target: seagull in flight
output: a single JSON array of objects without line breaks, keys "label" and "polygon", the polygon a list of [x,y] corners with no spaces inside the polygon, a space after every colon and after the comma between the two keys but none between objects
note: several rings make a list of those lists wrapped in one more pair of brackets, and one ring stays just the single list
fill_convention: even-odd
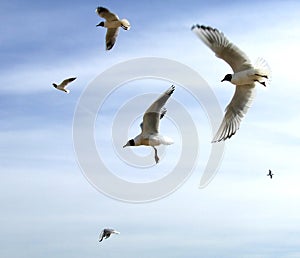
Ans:
[{"label": "seagull in flight", "polygon": [[113,234],[119,234],[121,233],[113,229],[111,229],[105,228],[107,229],[103,229],[99,236],[99,242],[100,242],[104,239],[106,239],[110,237],[112,233]]},{"label": "seagull in flight", "polygon": [[271,173],[273,172],[269,169],[269,173],[266,175],[271,177],[270,178],[271,180],[273,175],[275,175]]},{"label": "seagull in flight", "polygon": [[130,28],[130,24],[128,20],[126,19],[122,19],[120,20],[118,16],[115,14],[111,12],[106,8],[102,7],[96,7],[96,12],[100,17],[105,19],[105,21],[101,21],[97,26],[99,26],[107,28],[106,37],[106,50],[111,50],[114,45],[116,41],[119,32],[119,28],[121,27],[125,30],[129,30]]},{"label": "seagull in flight", "polygon": [[152,146],[155,152],[155,162],[158,163],[159,159],[155,146],[161,145],[161,144],[165,145],[169,145],[175,143],[171,138],[159,134],[159,123],[161,118],[163,118],[166,113],[164,106],[169,98],[175,90],[175,86],[173,84],[169,89],[162,94],[146,111],[143,117],[143,121],[140,125],[142,132],[133,139],[131,139],[122,147],[124,148],[128,146],[140,146],[138,145]]},{"label": "seagull in flight", "polygon": [[254,65],[251,62],[247,55],[235,45],[228,40],[222,32],[215,28],[197,24],[191,28],[194,33],[214,52],[217,57],[222,59],[230,65],[234,73],[232,74],[228,74],[223,78],[221,82],[228,81],[237,86],[236,87],[234,95],[231,101],[226,108],[223,120],[217,132],[212,141],[213,142],[219,142],[227,139],[234,135],[239,128],[241,121],[251,104],[254,98],[255,92],[254,90],[256,82],[264,86],[265,86],[269,79],[271,71],[265,59],[259,58]]},{"label": "seagull in flight", "polygon": [[63,91],[67,93],[71,92],[67,89],[66,88],[68,84],[76,79],[76,77],[73,78],[69,78],[64,80],[59,84],[58,85],[54,83],[52,84],[53,86],[54,87],[59,90]]}]

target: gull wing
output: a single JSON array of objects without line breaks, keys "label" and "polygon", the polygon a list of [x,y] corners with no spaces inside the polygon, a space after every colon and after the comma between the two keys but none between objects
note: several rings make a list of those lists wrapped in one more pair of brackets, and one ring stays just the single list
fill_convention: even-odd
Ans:
[{"label": "gull wing", "polygon": [[234,72],[238,72],[244,70],[252,68],[251,62],[247,55],[235,45],[226,38],[223,33],[218,30],[217,29],[201,25],[201,26],[197,24],[192,27],[192,31],[214,52],[217,57],[222,59],[229,64]]},{"label": "gull wing", "polygon": [[161,111],[163,107],[167,101],[174,91],[175,90],[175,86],[173,85],[166,91],[154,102],[152,104],[146,111],[143,117],[142,133],[150,134],[153,133],[158,133],[159,131],[159,122],[161,114]]},{"label": "gull wing", "polygon": [[226,112],[222,122],[212,142],[218,142],[229,138],[236,133],[237,130],[239,129],[240,123],[242,119],[246,113],[252,102],[254,98],[255,92],[255,84],[241,85],[237,86],[233,97],[229,104],[226,108]]},{"label": "gull wing", "polygon": [[104,230],[102,230],[99,236],[99,241],[100,243],[103,239],[105,234],[104,235]]},{"label": "gull wing", "polygon": [[111,50],[114,45],[116,41],[119,31],[119,27],[117,28],[111,28],[107,29],[106,38],[106,50]]},{"label": "gull wing", "polygon": [[[160,119],[162,119],[165,115],[167,111],[167,110],[164,106],[161,110],[160,115]],[[143,121],[140,125],[141,130],[143,130]]]},{"label": "gull wing", "polygon": [[63,80],[59,86],[62,87],[68,86],[66,85],[68,84],[76,79],[76,77],[72,77],[74,78],[70,78]]},{"label": "gull wing", "polygon": [[96,9],[96,13],[102,18],[103,18],[108,21],[120,20],[119,19],[119,17],[115,14],[111,12],[106,8],[102,7],[97,7]]}]

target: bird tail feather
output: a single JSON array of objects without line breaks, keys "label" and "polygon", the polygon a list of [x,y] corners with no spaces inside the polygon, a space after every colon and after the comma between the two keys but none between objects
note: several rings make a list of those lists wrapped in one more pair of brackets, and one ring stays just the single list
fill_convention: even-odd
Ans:
[{"label": "bird tail feather", "polygon": [[121,20],[122,26],[125,30],[129,30],[131,26],[128,20],[127,19],[123,19]]},{"label": "bird tail feather", "polygon": [[169,137],[165,136],[163,136],[162,143],[164,145],[170,145],[174,143],[173,139]]},{"label": "bird tail feather", "polygon": [[259,57],[254,64],[255,71],[258,75],[259,74],[263,76],[267,76],[265,78],[261,78],[264,79],[261,81],[267,82],[265,83],[269,84],[271,80],[271,70],[269,65],[266,60],[261,57]]}]

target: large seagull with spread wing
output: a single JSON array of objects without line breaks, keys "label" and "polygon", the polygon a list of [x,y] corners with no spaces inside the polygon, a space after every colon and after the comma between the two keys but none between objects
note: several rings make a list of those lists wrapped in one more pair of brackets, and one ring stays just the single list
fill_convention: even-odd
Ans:
[{"label": "large seagull with spread wing", "polygon": [[96,12],[100,17],[105,19],[105,21],[101,21],[97,26],[99,26],[107,28],[106,37],[106,50],[111,50],[114,45],[116,41],[119,32],[119,28],[121,27],[125,30],[129,30],[130,28],[130,24],[128,20],[126,19],[119,19],[119,17],[115,14],[111,12],[106,8],[102,7],[96,7]]},{"label": "large seagull with spread wing", "polygon": [[140,146],[138,145],[152,146],[155,152],[155,160],[157,164],[159,162],[159,158],[157,152],[156,146],[163,144],[164,145],[168,145],[173,144],[173,140],[166,136],[159,134],[159,125],[160,119],[164,117],[166,110],[164,106],[169,98],[175,90],[175,86],[172,85],[169,89],[162,94],[146,111],[143,117],[143,121],[140,126],[142,131],[140,134],[133,139],[129,140],[123,147],[132,146]]},{"label": "large seagull with spread wing", "polygon": [[226,108],[226,112],[222,122],[212,142],[218,142],[229,138],[236,133],[240,126],[241,121],[251,104],[254,98],[254,93],[255,83],[257,82],[266,87],[266,83],[270,78],[270,69],[266,61],[261,58],[259,58],[253,66],[247,55],[235,45],[228,40],[224,35],[224,34],[217,29],[201,25],[192,25],[192,31],[214,52],[217,57],[222,59],[230,65],[234,73],[232,74],[227,74],[222,81],[228,81],[237,86],[236,87],[234,95],[231,101]]}]

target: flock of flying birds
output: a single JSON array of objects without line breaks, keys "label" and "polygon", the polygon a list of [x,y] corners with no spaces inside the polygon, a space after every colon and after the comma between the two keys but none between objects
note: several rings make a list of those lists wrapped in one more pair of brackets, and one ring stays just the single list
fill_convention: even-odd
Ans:
[{"label": "flock of flying birds", "polygon": [[[221,82],[228,81],[236,86],[234,95],[232,99],[225,109],[225,115],[218,130],[213,139],[212,143],[223,141],[232,137],[239,128],[242,119],[251,105],[254,98],[254,90],[257,83],[265,87],[270,80],[271,70],[267,63],[264,59],[260,58],[253,64],[245,53],[234,44],[227,39],[224,34],[217,29],[207,26],[197,24],[192,26],[191,30],[213,51],[218,58],[222,59],[229,64],[234,73],[225,75]],[[145,112],[143,117],[143,121],[140,125],[141,133],[134,138],[129,140],[123,147],[144,145],[153,147],[155,153],[154,159],[157,164],[160,161],[155,146],[172,144],[173,140],[159,133],[159,123],[166,113],[166,109],[164,106],[169,98],[175,90],[175,86],[173,85],[168,89],[155,101],[150,106]],[[130,30],[130,22],[126,19],[121,19],[115,14],[103,7],[97,7],[96,12],[100,17],[106,19],[95,26],[106,27],[106,50],[111,50],[115,44],[120,28],[126,30]],[[74,81],[76,77],[63,80],[60,84],[52,84],[57,89],[69,93],[67,87],[70,82]],[[118,231],[111,229],[104,229],[100,235],[100,242],[104,239],[108,238],[111,234],[119,234]],[[273,177],[273,175],[270,169],[268,176]]]}]

